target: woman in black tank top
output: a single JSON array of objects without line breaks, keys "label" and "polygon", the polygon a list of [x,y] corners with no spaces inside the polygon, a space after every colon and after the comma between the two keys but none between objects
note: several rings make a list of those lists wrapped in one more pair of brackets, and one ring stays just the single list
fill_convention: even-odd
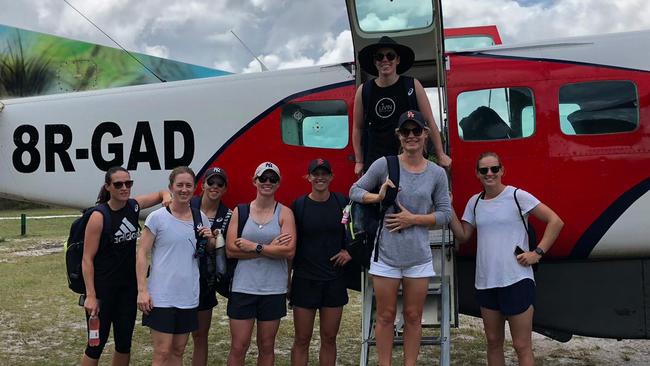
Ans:
[{"label": "woman in black tank top", "polygon": [[[422,85],[417,79],[413,79],[413,88],[407,87],[407,80],[400,80],[408,76],[402,76],[414,63],[414,52],[408,47],[397,43],[389,37],[384,36],[377,43],[367,46],[359,52],[358,59],[362,69],[367,73],[378,77],[365,82],[371,84],[369,90],[370,95],[364,97],[363,84],[358,87],[355,97],[354,105],[352,138],[355,157],[355,174],[359,176],[377,159],[383,156],[398,154],[399,143],[396,139],[393,132],[397,125],[397,119],[405,110],[416,109],[422,113],[430,130],[434,148],[439,164],[444,167],[451,166],[451,160],[444,152],[439,130],[435,122],[427,95]],[[409,99],[414,92],[417,102],[415,106],[410,106]]]},{"label": "woman in black tank top", "polygon": [[127,170],[121,167],[112,167],[105,173],[105,181],[100,190],[97,200],[97,205],[106,205],[110,214],[110,236],[101,234],[105,231],[103,214],[99,211],[93,212],[86,226],[82,264],[82,270],[86,288],[84,304],[87,319],[94,314],[100,319],[100,344],[96,346],[87,346],[80,365],[97,365],[108,337],[111,323],[114,329],[115,351],[113,357],[113,365],[129,365],[131,339],[137,311],[136,305],[137,291],[135,272],[135,246],[139,232],[138,215],[140,208],[147,208],[160,203],[170,203],[171,194],[166,190],[129,198],[133,183]]}]

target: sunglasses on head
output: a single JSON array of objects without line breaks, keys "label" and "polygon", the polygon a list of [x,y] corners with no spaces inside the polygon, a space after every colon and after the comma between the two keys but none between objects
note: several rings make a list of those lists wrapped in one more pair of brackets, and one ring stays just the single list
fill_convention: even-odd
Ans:
[{"label": "sunglasses on head", "polygon": [[275,184],[279,182],[279,177],[266,175],[264,175],[257,178],[257,180],[261,183],[265,183],[269,182],[273,184]]},{"label": "sunglasses on head", "polygon": [[114,188],[119,189],[123,188],[124,186],[127,188],[131,188],[133,185],[134,181],[132,180],[129,180],[125,181],[118,181],[110,183],[112,184]]},{"label": "sunglasses on head", "polygon": [[207,181],[206,184],[211,187],[217,187],[222,188],[225,186],[225,182],[221,180],[217,179],[211,179]]},{"label": "sunglasses on head", "polygon": [[408,137],[411,133],[416,137],[420,137],[422,134],[424,130],[421,126],[417,126],[413,128],[399,128],[398,131],[399,134],[404,137]]},{"label": "sunglasses on head", "polygon": [[485,167],[478,168],[478,172],[482,175],[487,175],[488,173],[488,171],[490,171],[494,174],[498,173],[501,169],[501,166],[499,165],[495,166]]},{"label": "sunglasses on head", "polygon": [[392,52],[380,53],[382,52],[378,52],[374,54],[374,57],[375,61],[381,61],[385,58],[384,57],[389,61],[392,61],[396,59],[397,56],[396,53]]}]

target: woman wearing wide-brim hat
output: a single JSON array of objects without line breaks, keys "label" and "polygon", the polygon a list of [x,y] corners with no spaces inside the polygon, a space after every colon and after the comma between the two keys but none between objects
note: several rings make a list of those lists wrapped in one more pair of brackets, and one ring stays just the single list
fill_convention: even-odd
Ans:
[{"label": "woman wearing wide-brim hat", "polygon": [[[355,174],[360,175],[370,166],[372,162],[383,156],[396,155],[399,149],[399,142],[395,137],[394,131],[397,126],[398,117],[407,110],[416,109],[422,113],[431,132],[435,153],[441,166],[447,167],[451,165],[451,159],[444,153],[439,131],[434,119],[426,93],[421,83],[416,79],[401,75],[410,69],[413,64],[415,56],[412,49],[404,45],[399,44],[389,37],[383,36],[378,42],[364,47],[358,54],[359,65],[367,73],[377,77],[366,82],[368,94],[366,96],[368,107],[365,111],[363,93],[364,85],[359,86],[355,96],[353,119],[353,127],[352,137],[355,156]],[[412,93],[415,93],[416,105],[411,105],[413,100]]]}]

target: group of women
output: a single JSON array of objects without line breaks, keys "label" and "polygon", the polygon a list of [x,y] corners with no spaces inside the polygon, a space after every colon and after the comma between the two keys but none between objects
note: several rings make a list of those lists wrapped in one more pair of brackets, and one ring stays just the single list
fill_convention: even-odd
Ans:
[{"label": "group of women", "polygon": [[[110,207],[113,238],[102,238],[103,222],[100,211],[92,214],[86,232],[83,266],[86,289],[86,316],[100,315],[100,346],[87,346],[82,365],[97,364],[112,324],[115,338],[114,365],[128,364],[137,306],[143,313],[142,323],[151,329],[154,365],[180,365],[190,332],[194,340],[193,365],[207,364],[207,336],[216,300],[213,287],[202,275],[203,257],[197,249],[197,241],[207,240],[207,255],[213,255],[220,235],[225,235],[227,257],[237,259],[226,312],[230,320],[231,345],[227,365],[243,365],[257,321],[258,366],[275,364],[275,340],[281,318],[287,315],[286,299],[293,308],[295,336],[291,354],[291,365],[307,365],[316,311],[320,316],[320,365],[336,365],[336,341],[343,310],[348,298],[342,269],[351,259],[346,247],[341,217],[347,198],[328,189],[334,176],[329,162],[318,158],[308,164],[306,176],[312,191],[296,200],[290,209],[274,199],[282,178],[278,166],[268,161],[258,165],[251,180],[257,192],[254,200],[229,211],[221,201],[228,185],[226,172],[214,167],[204,174],[198,226],[190,205],[197,180],[190,167],[177,167],[170,173],[168,190],[130,199],[133,182],[124,168],[113,168],[107,172],[98,203]],[[422,313],[430,278],[434,275],[428,233],[430,226],[449,224],[458,241],[468,241],[476,228],[478,239],[476,287],[488,345],[488,365],[503,365],[504,322],[508,319],[520,365],[533,365],[531,334],[535,288],[532,267],[550,248],[564,225],[557,215],[531,194],[503,184],[504,165],[496,153],[485,153],[477,160],[476,173],[484,191],[470,198],[461,220],[453,213],[445,170],[424,157],[430,137],[443,166],[452,163],[441,151],[438,133],[420,82],[414,84],[418,102],[427,112],[406,109],[396,97],[391,108],[397,114],[391,130],[399,151],[395,151],[400,171],[399,187],[389,179],[387,159],[361,151],[363,128],[375,128],[371,122],[365,125],[361,86],[355,99],[354,122],[355,172],[361,176],[350,190],[350,199],[363,203],[382,203],[390,190],[397,191],[395,202],[387,212],[379,232],[369,271],[376,296],[376,336],[379,365],[391,365],[396,305],[400,285],[404,303],[404,365],[415,365],[420,349]],[[378,76],[374,89],[389,87],[400,81],[397,71],[402,58],[408,61],[408,48],[384,39],[364,50],[362,65],[371,65]],[[548,224],[535,250],[530,251],[521,220],[531,214]],[[137,211],[162,202],[165,206],[151,213],[145,222],[136,253],[136,235],[116,236],[126,228],[138,229]],[[513,255],[513,242],[520,246],[522,254]]]}]

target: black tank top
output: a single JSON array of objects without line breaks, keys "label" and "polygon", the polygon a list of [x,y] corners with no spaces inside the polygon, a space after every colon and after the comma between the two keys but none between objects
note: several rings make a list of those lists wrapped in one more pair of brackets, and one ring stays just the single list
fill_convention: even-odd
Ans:
[{"label": "black tank top", "polygon": [[103,230],[98,251],[94,259],[95,281],[95,286],[99,287],[130,286],[137,286],[135,267],[136,249],[136,242],[140,232],[140,228],[138,218],[139,207],[137,205],[137,201],[130,199],[128,203],[122,208],[116,211],[111,210],[109,206],[111,224],[110,235],[106,236]]},{"label": "black tank top", "polygon": [[399,150],[399,141],[395,134],[399,117],[403,113],[409,109],[409,103],[407,94],[401,75],[395,83],[387,87],[379,87],[373,79],[371,92],[366,114],[368,130],[366,145],[366,155],[364,159],[365,167],[365,171],[376,160],[381,157],[391,155],[396,155]]}]

